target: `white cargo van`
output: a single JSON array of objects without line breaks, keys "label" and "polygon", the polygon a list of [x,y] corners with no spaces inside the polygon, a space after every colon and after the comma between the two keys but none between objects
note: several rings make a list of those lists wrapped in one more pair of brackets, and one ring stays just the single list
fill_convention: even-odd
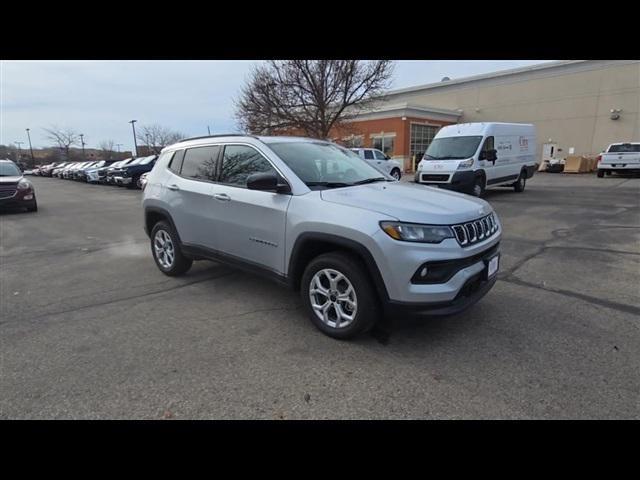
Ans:
[{"label": "white cargo van", "polygon": [[468,193],[480,197],[487,187],[500,186],[512,186],[516,192],[523,192],[527,180],[532,177],[536,169],[536,135],[535,126],[530,124],[504,123],[467,123],[447,126],[438,131],[419,164],[415,176],[415,182]]}]

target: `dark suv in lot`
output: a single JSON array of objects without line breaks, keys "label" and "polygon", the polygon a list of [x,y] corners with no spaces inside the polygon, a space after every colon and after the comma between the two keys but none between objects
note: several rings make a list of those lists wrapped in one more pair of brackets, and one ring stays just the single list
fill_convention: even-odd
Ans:
[{"label": "dark suv in lot", "polygon": [[151,171],[156,163],[157,155],[150,156],[139,158],[128,164],[113,171],[113,175],[115,182],[118,186],[126,186],[129,188],[142,188],[140,179],[143,174]]},{"label": "dark suv in lot", "polygon": [[34,188],[31,182],[24,177],[22,172],[14,162],[9,160],[0,160],[0,207],[12,207],[25,208],[29,211],[37,211],[37,205]]}]

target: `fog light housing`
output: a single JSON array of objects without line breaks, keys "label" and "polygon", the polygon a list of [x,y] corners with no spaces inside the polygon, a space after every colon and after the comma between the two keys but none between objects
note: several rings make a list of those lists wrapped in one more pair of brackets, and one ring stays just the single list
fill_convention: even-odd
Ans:
[{"label": "fog light housing", "polygon": [[28,194],[23,197],[24,200],[32,200],[33,198],[33,194]]}]

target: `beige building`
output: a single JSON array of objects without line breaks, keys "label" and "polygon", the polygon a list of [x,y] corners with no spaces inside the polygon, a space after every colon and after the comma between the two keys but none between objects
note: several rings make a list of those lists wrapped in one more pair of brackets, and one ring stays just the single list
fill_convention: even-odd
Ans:
[{"label": "beige building", "polygon": [[[406,170],[411,170],[414,156],[420,157],[441,125],[453,123],[490,121],[532,123],[537,127],[539,158],[552,155],[561,158],[571,154],[598,154],[611,142],[628,141],[640,141],[640,61],[610,61],[588,60],[550,62],[534,66],[445,81],[392,91],[388,93],[387,101],[378,108],[363,115],[354,122],[355,137],[363,146],[390,145],[385,150],[395,158],[404,161]],[[357,135],[358,124],[362,125],[363,135]]]}]

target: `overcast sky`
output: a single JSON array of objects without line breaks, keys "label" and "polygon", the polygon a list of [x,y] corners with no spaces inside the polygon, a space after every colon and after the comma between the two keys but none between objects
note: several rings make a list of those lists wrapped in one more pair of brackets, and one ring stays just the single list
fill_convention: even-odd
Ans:
[{"label": "overcast sky", "polygon": [[[87,147],[97,147],[102,140],[110,139],[123,144],[122,150],[131,150],[133,145],[130,120],[137,119],[139,125],[158,123],[193,136],[207,134],[207,125],[213,133],[227,133],[237,131],[233,113],[233,98],[236,97],[254,62],[250,61],[0,61],[0,143],[5,145],[18,141],[27,142],[25,129],[30,128],[34,148],[50,146],[43,128],[55,125],[74,128],[85,135]],[[467,76],[535,64],[542,61],[397,61],[392,88],[400,88],[438,81],[445,76],[455,79]]]}]

